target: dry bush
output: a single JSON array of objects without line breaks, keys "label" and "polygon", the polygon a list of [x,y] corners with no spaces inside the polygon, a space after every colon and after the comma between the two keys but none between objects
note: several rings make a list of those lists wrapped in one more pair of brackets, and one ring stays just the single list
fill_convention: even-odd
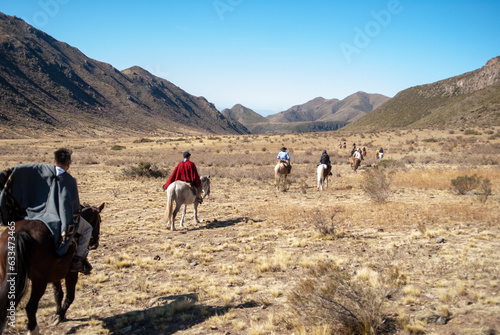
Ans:
[{"label": "dry bush", "polygon": [[347,334],[377,334],[381,332],[385,321],[387,298],[389,290],[383,283],[378,273],[368,270],[361,270],[356,274],[352,274],[330,263],[321,263],[310,271],[310,277],[297,285],[290,293],[288,300],[292,308],[306,325],[329,325],[336,333]]},{"label": "dry bush", "polygon": [[479,186],[481,182],[481,178],[474,174],[474,175],[470,176],[466,175],[457,177],[457,178],[451,180],[451,183],[454,188],[459,194],[464,195],[479,187]]},{"label": "dry bush", "polygon": [[379,168],[377,165],[376,167],[368,170],[363,183],[362,188],[369,197],[376,202],[385,202],[391,194],[390,185],[392,181],[393,177],[392,171],[387,171],[387,169]]},{"label": "dry bush", "polygon": [[480,186],[483,192],[480,195],[479,193],[479,198],[482,203],[486,202],[487,198],[492,194],[491,181],[488,179],[483,179]]},{"label": "dry bush", "polygon": [[156,178],[164,178],[169,176],[169,172],[167,170],[158,168],[156,165],[148,162],[140,162],[137,166],[133,166],[122,169],[122,176],[126,178],[135,178],[139,177]]}]

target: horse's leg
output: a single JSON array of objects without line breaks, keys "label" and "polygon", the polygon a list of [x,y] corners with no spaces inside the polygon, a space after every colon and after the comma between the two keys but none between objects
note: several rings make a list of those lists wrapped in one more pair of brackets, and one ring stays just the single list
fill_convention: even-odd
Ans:
[{"label": "horse's leg", "polygon": [[195,201],[193,204],[194,208],[194,215],[195,221],[196,223],[200,223],[199,219],[198,221],[197,212],[198,202]]},{"label": "horse's leg", "polygon": [[59,317],[61,310],[62,303],[64,295],[64,293],[62,289],[61,281],[58,281],[53,283],[54,291],[54,296],[56,304],[56,314],[53,316],[51,322],[50,320],[50,325],[53,326],[57,325],[60,321],[61,321]]},{"label": "horse's leg", "polygon": [[181,205],[176,202],[176,206],[171,217],[171,230],[176,230],[174,224],[175,218],[181,206]]},{"label": "horse's leg", "polygon": [[37,324],[36,318],[36,314],[38,307],[39,302],[45,291],[47,285],[47,281],[34,280],[36,281],[32,281],[32,289],[30,298],[27,304],[26,309],[28,320],[28,335],[34,335],[39,334],[39,328]]},{"label": "horse's leg", "polygon": [[[65,277],[66,297],[61,307],[62,297],[61,295],[61,302],[59,302],[57,307],[56,314],[52,318],[50,325],[55,326],[61,322],[65,320],[65,316],[68,309],[74,300],[75,296],[75,289],[78,279],[78,272],[68,272],[67,276]],[[62,292],[61,282],[58,282],[60,291]]]},{"label": "horse's leg", "polygon": [[179,226],[182,228],[184,227],[183,224],[187,208],[187,204],[184,204],[184,205],[181,217]]}]

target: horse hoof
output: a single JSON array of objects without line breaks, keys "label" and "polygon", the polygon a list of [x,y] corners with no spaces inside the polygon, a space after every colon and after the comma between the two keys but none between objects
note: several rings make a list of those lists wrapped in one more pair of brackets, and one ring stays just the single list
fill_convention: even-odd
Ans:
[{"label": "horse hoof", "polygon": [[59,324],[62,320],[62,319],[60,315],[53,315],[51,318],[50,322],[49,323],[50,326],[55,326]]},{"label": "horse hoof", "polygon": [[40,335],[40,329],[38,325],[36,325],[36,326],[33,330],[29,331],[31,330],[28,330],[28,335]]}]

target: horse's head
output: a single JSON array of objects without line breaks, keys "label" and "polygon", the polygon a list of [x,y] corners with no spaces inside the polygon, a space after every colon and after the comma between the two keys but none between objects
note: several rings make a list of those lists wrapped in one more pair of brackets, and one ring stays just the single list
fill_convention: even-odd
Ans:
[{"label": "horse's head", "polygon": [[203,194],[203,198],[210,195],[210,176],[203,176],[200,178],[201,182],[201,186]]},{"label": "horse's head", "polygon": [[88,205],[82,206],[81,212],[81,216],[88,222],[92,225],[93,229],[91,238],[89,244],[89,250],[97,249],[99,242],[100,228],[101,220],[100,213],[103,209],[106,203],[102,203],[99,207],[90,206]]}]

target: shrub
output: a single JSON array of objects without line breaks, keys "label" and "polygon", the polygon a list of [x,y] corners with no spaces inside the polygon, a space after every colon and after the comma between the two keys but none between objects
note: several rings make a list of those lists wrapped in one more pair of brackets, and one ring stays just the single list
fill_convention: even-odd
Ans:
[{"label": "shrub", "polygon": [[362,188],[369,197],[376,202],[382,202],[386,201],[391,194],[390,185],[392,183],[392,179],[393,175],[392,171],[387,171],[387,169],[380,168],[377,166],[367,171],[365,179],[363,183]]},{"label": "shrub", "polygon": [[335,212],[329,217],[324,213],[316,209],[310,216],[310,222],[319,233],[323,236],[335,236],[335,226],[333,221],[334,217],[337,213]]},{"label": "shrub", "polygon": [[458,193],[462,195],[466,194],[479,186],[481,178],[480,178],[475,175],[471,176],[466,175],[464,176],[460,176],[452,180],[451,181],[452,186],[456,189]]},{"label": "shrub", "polygon": [[481,133],[473,129],[466,129],[464,133],[466,135],[481,135]]},{"label": "shrub", "polygon": [[134,140],[133,143],[145,143],[154,142],[154,140],[147,138],[140,138],[142,139]]},{"label": "shrub", "polygon": [[154,164],[146,162],[140,162],[137,166],[133,166],[125,168],[122,171],[124,177],[129,178],[145,177],[150,178],[163,178],[168,177],[169,174],[167,170],[163,169],[160,169]]},{"label": "shrub", "polygon": [[111,150],[121,150],[126,149],[126,147],[119,145],[113,145],[115,146],[111,147]]},{"label": "shrub", "polygon": [[483,192],[480,195],[479,193],[479,198],[482,203],[486,202],[487,198],[492,194],[491,183],[489,179],[484,179],[481,184],[480,186]]},{"label": "shrub", "polygon": [[297,285],[291,292],[288,298],[291,307],[307,325],[330,325],[335,333],[356,334],[376,334],[381,332],[385,321],[387,297],[390,293],[388,288],[381,279],[378,273],[367,269],[361,270],[356,274],[352,274],[331,263],[322,263],[310,270],[309,277]]}]

